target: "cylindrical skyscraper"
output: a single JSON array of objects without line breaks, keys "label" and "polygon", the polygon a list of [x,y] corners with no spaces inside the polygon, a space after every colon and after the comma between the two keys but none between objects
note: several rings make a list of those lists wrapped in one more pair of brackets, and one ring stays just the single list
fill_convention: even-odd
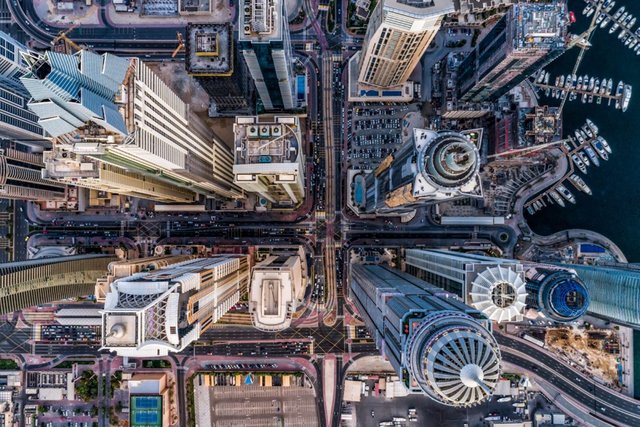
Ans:
[{"label": "cylindrical skyscraper", "polygon": [[589,306],[590,300],[587,288],[574,271],[543,266],[527,270],[527,277],[528,305],[535,306],[547,317],[553,320],[561,322],[569,322],[577,319],[585,314]]},{"label": "cylindrical skyscraper", "polygon": [[378,265],[352,265],[351,297],[365,320],[366,325],[375,333],[376,343],[395,369],[406,387],[412,392],[423,393],[436,401],[449,406],[466,407],[481,403],[490,396],[498,381],[500,372],[500,354],[497,343],[487,328],[489,323],[480,312],[463,304],[451,294],[403,272]]}]

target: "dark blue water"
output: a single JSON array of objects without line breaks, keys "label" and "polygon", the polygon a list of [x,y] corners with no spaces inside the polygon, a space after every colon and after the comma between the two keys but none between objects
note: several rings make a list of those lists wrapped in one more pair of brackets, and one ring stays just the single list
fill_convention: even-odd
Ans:
[{"label": "dark blue water", "polygon": [[[620,43],[616,34],[610,36],[607,30],[598,29],[591,40],[593,45],[586,53],[577,74],[614,79],[614,89],[619,80],[632,84],[634,90],[628,110],[624,113],[603,101],[601,105],[581,103],[580,98],[566,104],[564,110],[564,135],[570,134],[589,117],[599,128],[599,132],[611,145],[613,153],[607,162],[602,161],[599,168],[592,164],[583,178],[593,191],[593,196],[589,196],[568,186],[577,198],[577,204],[561,208],[555,205],[549,206],[528,219],[530,225],[536,233],[547,234],[569,228],[582,228],[594,230],[613,240],[623,251],[631,263],[640,261],[640,138],[640,56]],[[546,68],[552,74],[552,82],[557,75],[570,74],[579,52],[575,47]],[[569,7],[575,12],[578,22],[571,27],[571,32],[579,34],[587,25],[587,19],[581,13],[585,2],[570,0]],[[613,12],[623,5],[640,20],[640,2],[629,0],[617,0]],[[559,101],[550,99],[549,104],[553,105]]]}]

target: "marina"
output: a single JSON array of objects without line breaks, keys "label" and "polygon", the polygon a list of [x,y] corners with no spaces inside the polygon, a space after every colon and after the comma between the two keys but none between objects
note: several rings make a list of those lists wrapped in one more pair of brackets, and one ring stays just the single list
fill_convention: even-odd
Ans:
[{"label": "marina", "polygon": [[615,0],[584,0],[587,4],[581,13],[587,17],[594,16],[596,28],[605,29],[612,24],[608,31],[609,34],[614,35],[617,33],[617,38],[622,44],[630,49],[638,55],[640,55],[640,27],[632,30],[637,20],[630,12],[626,10],[626,6],[623,5],[614,10]]},{"label": "marina", "polygon": [[612,78],[599,78],[587,75],[581,76],[574,74],[556,77],[554,83],[550,85],[550,74],[543,70],[537,75],[534,81],[534,85],[545,93],[545,95],[555,98],[566,98],[570,101],[580,98],[582,103],[592,103],[601,104],[602,100],[607,100],[607,106],[614,102],[615,108],[626,112],[629,105],[632,93],[632,86],[620,81],[614,86]]},{"label": "marina", "polygon": [[600,135],[598,126],[591,120],[587,118],[585,124],[576,129],[573,134],[565,139],[555,142],[569,159],[567,172],[551,187],[526,203],[525,207],[531,216],[550,204],[555,204],[561,207],[567,206],[566,201],[574,205],[577,199],[565,183],[570,183],[572,189],[592,196],[592,191],[581,176],[576,173],[576,169],[586,175],[589,165],[600,166],[600,161],[608,161],[612,150],[608,142]]}]

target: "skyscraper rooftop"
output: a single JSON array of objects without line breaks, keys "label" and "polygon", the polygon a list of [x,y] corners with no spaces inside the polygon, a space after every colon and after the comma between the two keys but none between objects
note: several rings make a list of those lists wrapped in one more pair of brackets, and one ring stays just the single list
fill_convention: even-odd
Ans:
[{"label": "skyscraper rooftop", "polygon": [[130,66],[130,60],[106,53],[101,56],[87,50],[83,50],[73,55],[64,54],[48,51],[42,54],[33,53],[23,54],[31,70],[20,79],[33,98],[28,107],[40,117],[39,122],[50,135],[56,137],[73,131],[87,122],[92,122],[113,132],[123,135],[129,134],[123,117],[113,99],[119,91]]},{"label": "skyscraper rooftop", "polygon": [[233,34],[230,24],[189,24],[186,29],[185,54],[186,71],[190,74],[196,76],[229,76],[233,74],[234,70],[233,49]]}]

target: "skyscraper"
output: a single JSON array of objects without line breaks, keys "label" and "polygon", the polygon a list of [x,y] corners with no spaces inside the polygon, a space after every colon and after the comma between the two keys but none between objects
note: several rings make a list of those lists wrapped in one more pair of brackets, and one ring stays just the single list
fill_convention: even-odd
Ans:
[{"label": "skyscraper", "polygon": [[27,71],[26,65],[23,61],[21,54],[27,52],[27,48],[7,34],[0,31],[0,137],[11,139],[38,140],[43,138],[43,129],[38,123],[38,116],[28,109],[27,104],[30,97],[29,93],[18,79]]},{"label": "skyscraper", "polygon": [[48,258],[0,264],[0,313],[7,313],[29,307],[63,299],[88,295],[93,292],[96,279],[105,273],[109,263],[116,260],[115,256],[96,254],[87,254],[62,257]]},{"label": "skyscraper", "polygon": [[[128,187],[140,185],[139,196],[157,200],[166,200],[167,194],[162,197],[153,194],[156,181],[177,190],[185,190],[194,195],[231,198],[243,196],[232,183],[232,157],[230,151],[216,139],[201,119],[190,112],[189,107],[146,65],[138,59],[123,59],[110,54],[97,55],[85,49],[73,55],[50,52],[24,55],[29,64],[30,72],[20,79],[33,97],[28,106],[40,117],[39,122],[52,137],[56,138],[55,156],[49,156],[48,177],[65,181],[72,180],[82,187],[86,180],[90,187],[100,181],[103,165],[109,165],[109,173],[126,177],[127,183],[122,194],[136,193]],[[146,180],[150,181],[149,190],[143,188]],[[95,165],[92,160],[102,162]]]},{"label": "skyscraper", "polygon": [[187,72],[194,77],[210,97],[209,115],[213,117],[224,116],[232,117],[243,114],[247,115],[254,113],[255,101],[255,89],[245,64],[234,41],[234,32],[231,24],[199,23],[197,24],[188,24],[186,31],[185,50],[185,63]]},{"label": "skyscraper", "polygon": [[252,268],[251,281],[249,297],[249,308],[254,326],[259,329],[269,331],[277,331],[287,329],[291,324],[292,317],[298,305],[302,303],[309,274],[304,251],[300,247],[297,251],[289,250],[278,251],[274,249],[267,257]]},{"label": "skyscraper", "polygon": [[528,305],[537,307],[546,317],[559,322],[568,322],[573,321],[584,315],[590,307],[590,292],[583,282],[573,271],[552,266],[529,264],[526,272],[527,280],[527,290],[529,294],[527,300]]},{"label": "skyscraper", "polygon": [[426,203],[450,200],[461,197],[482,197],[482,191],[479,177],[480,159],[478,145],[482,137],[482,129],[460,133],[451,131],[436,131],[414,128],[410,138],[404,142],[397,152],[390,155],[371,173],[365,176],[365,198],[358,207],[361,212],[385,214],[400,214],[412,211],[417,207]]},{"label": "skyscraper", "polygon": [[118,279],[134,275],[141,272],[157,270],[179,262],[188,261],[197,257],[194,255],[169,255],[167,256],[156,256],[141,258],[128,259],[111,262],[108,266],[108,272],[101,278],[97,279],[94,294],[98,303],[104,303],[106,296],[109,292],[111,283]]},{"label": "skyscraper", "polygon": [[527,294],[523,266],[516,261],[455,252],[436,250],[406,249],[402,258],[403,267],[406,272],[456,295],[464,303],[471,306],[480,311],[490,319],[497,322],[518,320],[522,319],[522,313],[526,303]]},{"label": "skyscraper", "polygon": [[32,153],[18,143],[0,139],[0,198],[37,201],[65,201],[67,196],[66,185],[42,178],[41,168],[44,166],[41,153]]},{"label": "skyscraper", "polygon": [[479,42],[458,67],[457,83],[459,98],[463,101],[478,102],[495,99],[503,95],[525,79],[563,53],[566,48],[566,40],[568,17],[566,1],[554,1],[552,2],[517,2],[510,9]]},{"label": "skyscraper", "polygon": [[293,58],[285,4],[285,0],[244,0],[239,6],[239,41],[243,56],[246,62],[265,110],[270,111],[290,110],[296,108],[296,99],[294,95]]},{"label": "skyscraper", "polygon": [[207,258],[194,259],[172,264],[154,271],[139,273],[113,281],[106,296],[102,320],[102,347],[121,356],[140,357],[161,356],[180,351],[199,338],[201,333],[208,329],[239,301],[241,294],[245,292],[249,277],[248,257],[243,255],[218,255]]},{"label": "skyscraper", "polygon": [[589,293],[590,299],[589,313],[609,320],[636,328],[640,328],[640,270],[635,266],[607,266],[573,265],[563,264],[561,266],[575,271]]},{"label": "skyscraper", "polygon": [[479,311],[465,305],[452,295],[407,273],[377,265],[351,265],[351,297],[368,327],[375,335],[376,342],[382,353],[389,361],[409,392],[422,393],[438,402],[449,406],[466,407],[481,403],[490,397],[499,379],[500,373],[500,352],[496,341],[488,329],[489,323]]},{"label": "skyscraper", "polygon": [[402,261],[407,272],[415,276],[454,294],[467,304],[475,308],[492,320],[499,322],[506,321],[521,320],[525,306],[535,308],[548,318],[560,322],[569,322],[575,320],[585,314],[589,306],[589,292],[573,272],[546,265],[531,263],[523,263],[517,260],[503,259],[471,254],[440,250],[406,249]]},{"label": "skyscraper", "polygon": [[359,61],[359,71],[358,80],[360,84],[384,88],[400,85],[407,81],[413,70],[432,41],[440,28],[442,19],[446,14],[455,12],[454,0],[381,0],[377,5],[370,17]]},{"label": "skyscraper", "polygon": [[299,118],[295,117],[276,116],[272,118],[248,117],[237,117],[234,126],[235,148],[235,160],[233,168],[234,178],[234,183],[245,191],[258,194],[260,198],[258,206],[265,209],[267,204],[272,208],[285,208],[290,209],[298,206],[304,201],[305,191],[305,157],[302,151],[303,143]]}]

